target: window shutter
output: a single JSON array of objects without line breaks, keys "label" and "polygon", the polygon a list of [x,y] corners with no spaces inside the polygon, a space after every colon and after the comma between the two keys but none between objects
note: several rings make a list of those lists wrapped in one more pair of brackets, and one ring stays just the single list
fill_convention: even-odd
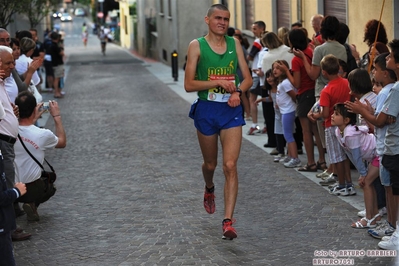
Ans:
[{"label": "window shutter", "polygon": [[277,28],[284,27],[290,28],[291,23],[290,22],[290,5],[289,0],[278,0],[277,2],[276,0],[277,6]]},{"label": "window shutter", "polygon": [[335,16],[340,22],[347,23],[346,20],[346,9],[347,11],[346,4],[346,0],[325,0],[324,3],[324,15],[327,16]]}]

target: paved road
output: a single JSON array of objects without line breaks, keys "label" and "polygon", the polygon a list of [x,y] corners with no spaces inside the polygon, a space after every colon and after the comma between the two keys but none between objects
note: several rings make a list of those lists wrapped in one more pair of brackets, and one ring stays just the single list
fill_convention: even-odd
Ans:
[{"label": "paved road", "polygon": [[[324,189],[302,174],[272,162],[271,156],[248,139],[244,139],[239,164],[240,186],[235,216],[238,238],[233,241],[221,240],[221,223],[223,216],[223,176],[220,166],[216,172],[216,213],[210,216],[202,207],[203,184],[200,166],[201,157],[192,121],[187,116],[192,95],[184,93],[180,82],[173,82],[168,68],[161,64],[143,60],[112,44],[107,46],[107,56],[101,56],[98,40],[91,35],[87,49],[82,47],[79,35],[74,34],[79,26],[77,21],[67,34],[68,74],[66,82],[67,97],[59,100],[68,140],[67,149],[49,152],[48,157],[58,173],[56,196],[39,207],[40,221],[28,223],[25,217],[18,218],[17,224],[33,234],[31,240],[14,243],[17,265],[276,265],[312,265],[315,251],[376,250],[378,241],[367,235],[365,231],[350,228],[350,224],[356,217],[357,209],[339,197],[329,195]],[[351,257],[355,265],[394,265],[394,258]],[[46,127],[54,129],[53,120],[46,121]]]}]

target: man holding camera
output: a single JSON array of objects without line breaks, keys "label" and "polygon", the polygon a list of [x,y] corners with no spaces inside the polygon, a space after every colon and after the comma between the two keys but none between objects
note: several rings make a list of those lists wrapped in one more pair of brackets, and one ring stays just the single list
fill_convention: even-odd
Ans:
[{"label": "man holding camera", "polygon": [[[47,185],[41,178],[42,169],[28,153],[24,147],[43,165],[46,150],[54,148],[64,148],[66,145],[66,134],[62,122],[58,103],[54,101],[49,101],[48,110],[43,108],[43,103],[37,104],[35,97],[29,92],[20,92],[14,103],[19,107],[19,133],[20,137],[15,144],[14,148],[15,152],[16,181],[25,183],[27,188],[27,193],[18,199],[19,202],[23,202],[23,208],[27,215],[27,221],[39,221],[40,218],[37,211],[38,205],[48,200],[49,196],[45,189]],[[37,119],[46,111],[49,111],[54,120],[55,126],[55,134],[50,130],[40,128],[34,125]],[[24,146],[21,143],[20,138],[23,142]]]}]

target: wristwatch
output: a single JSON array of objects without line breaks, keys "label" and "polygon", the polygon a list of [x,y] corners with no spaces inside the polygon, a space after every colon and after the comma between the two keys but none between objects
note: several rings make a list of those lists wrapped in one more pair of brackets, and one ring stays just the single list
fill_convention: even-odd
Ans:
[{"label": "wristwatch", "polygon": [[242,94],[242,90],[239,88],[238,89],[237,87],[236,92],[238,92],[240,97]]}]

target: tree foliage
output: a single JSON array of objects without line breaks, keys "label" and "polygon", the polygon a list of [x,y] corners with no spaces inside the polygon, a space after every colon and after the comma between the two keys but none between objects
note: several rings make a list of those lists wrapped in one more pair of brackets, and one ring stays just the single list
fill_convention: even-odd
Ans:
[{"label": "tree foliage", "polygon": [[129,11],[130,15],[137,15],[137,4],[135,1],[133,4],[129,6]]},{"label": "tree foliage", "polygon": [[76,0],[76,2],[83,5],[84,6],[89,6],[91,4],[91,0]]},{"label": "tree foliage", "polygon": [[33,0],[26,3],[25,2],[25,7],[22,13],[26,15],[29,19],[30,25],[31,28],[35,28],[50,12],[51,11],[56,8],[59,3],[59,0]]},{"label": "tree foliage", "polygon": [[12,21],[12,16],[16,13],[22,13],[25,5],[31,1],[29,0],[0,0],[0,27],[2,28],[6,28]]}]

